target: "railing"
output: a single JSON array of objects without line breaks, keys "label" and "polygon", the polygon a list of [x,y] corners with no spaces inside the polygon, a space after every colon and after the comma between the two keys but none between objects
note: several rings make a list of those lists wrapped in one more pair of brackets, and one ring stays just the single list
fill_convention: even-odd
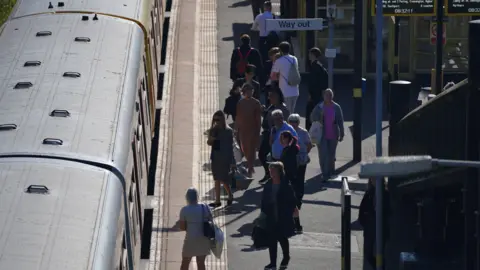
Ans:
[{"label": "railing", "polygon": [[342,225],[341,226],[341,270],[351,270],[351,194],[348,183],[348,177],[342,177],[341,202],[341,209],[342,213],[341,220]]}]

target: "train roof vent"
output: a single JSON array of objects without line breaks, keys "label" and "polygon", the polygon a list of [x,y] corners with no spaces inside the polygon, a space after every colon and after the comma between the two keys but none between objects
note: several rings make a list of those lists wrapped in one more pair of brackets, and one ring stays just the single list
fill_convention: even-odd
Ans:
[{"label": "train roof vent", "polygon": [[64,7],[65,5],[65,3],[63,2],[58,2],[58,7]]},{"label": "train roof vent", "polygon": [[17,125],[12,123],[7,123],[9,124],[0,124],[0,131],[8,131],[17,129]]},{"label": "train roof vent", "polygon": [[43,140],[43,144],[50,145],[63,145],[63,140],[55,138],[46,138]]},{"label": "train roof vent", "polygon": [[70,113],[68,110],[58,109],[53,110],[50,114],[50,116],[55,117],[70,117],[71,114]]},{"label": "train roof vent", "polygon": [[49,2],[48,10],[49,9],[53,9],[53,7],[52,2]]},{"label": "train roof vent", "polygon": [[14,87],[14,89],[26,89],[31,87],[34,85],[30,82],[18,82]]},{"label": "train roof vent", "polygon": [[78,72],[65,72],[63,75],[63,77],[77,78],[81,77],[81,74]]},{"label": "train roof vent", "polygon": [[96,21],[94,20],[98,20],[98,18],[97,14],[94,14],[93,20]]},{"label": "train roof vent", "polygon": [[86,37],[76,37],[74,41],[79,42],[89,42],[91,41],[90,38]]},{"label": "train roof vent", "polygon": [[43,194],[48,194],[49,192],[49,190],[47,186],[43,185],[31,185],[27,187],[25,191],[26,193]]},{"label": "train roof vent", "polygon": [[24,67],[28,67],[39,66],[41,65],[41,61],[28,61],[24,63]]},{"label": "train roof vent", "polygon": [[88,21],[89,19],[88,15],[83,15],[82,17],[82,21]]},{"label": "train roof vent", "polygon": [[39,31],[41,32],[37,32],[36,35],[37,37],[50,36],[52,35],[52,32],[50,31]]}]

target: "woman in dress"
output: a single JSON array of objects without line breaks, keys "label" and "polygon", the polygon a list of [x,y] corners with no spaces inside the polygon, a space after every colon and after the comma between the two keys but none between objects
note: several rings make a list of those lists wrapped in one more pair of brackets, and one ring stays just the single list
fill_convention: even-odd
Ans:
[{"label": "woman in dress", "polygon": [[212,121],[212,126],[210,129],[207,144],[211,146],[211,168],[214,180],[215,180],[215,202],[208,205],[211,207],[217,207],[221,206],[220,195],[220,187],[222,183],[223,186],[228,195],[227,205],[232,205],[233,197],[229,184],[230,173],[231,169],[235,167],[235,162],[233,148],[233,131],[226,123],[226,118],[224,113],[220,110],[214,113]]},{"label": "woman in dress", "polygon": [[205,262],[206,256],[210,254],[211,241],[204,235],[203,227],[204,221],[212,220],[212,215],[210,209],[206,205],[198,203],[198,191],[194,188],[190,188],[187,190],[186,197],[187,205],[180,210],[179,226],[180,230],[186,231],[182,252],[182,257],[181,270],[188,270],[192,257],[196,257],[197,269],[201,270],[205,270]]},{"label": "woman in dress", "polygon": [[257,99],[253,98],[253,88],[250,84],[245,84],[242,90],[245,97],[239,101],[237,105],[236,128],[237,130],[242,150],[247,161],[248,177],[251,178],[254,172],[254,164],[256,156],[256,150],[259,145],[259,140],[261,125],[261,117],[263,110],[261,104]]},{"label": "woman in dress", "polygon": [[294,224],[292,216],[299,211],[296,207],[296,201],[293,190],[289,182],[285,177],[284,167],[281,162],[276,161],[269,164],[271,180],[265,185],[262,196],[261,211],[266,215],[266,231],[268,231],[270,263],[264,269],[276,269],[277,261],[277,246],[279,242],[283,252],[283,258],[280,265],[280,269],[286,269],[290,260],[289,243],[288,239],[294,235]]}]

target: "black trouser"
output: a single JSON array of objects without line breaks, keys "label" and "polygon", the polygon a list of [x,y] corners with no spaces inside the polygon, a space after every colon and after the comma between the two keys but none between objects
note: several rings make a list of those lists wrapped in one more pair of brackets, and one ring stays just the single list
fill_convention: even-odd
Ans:
[{"label": "black trouser", "polygon": [[302,200],[304,196],[304,189],[305,179],[306,169],[307,165],[302,165],[297,168],[297,174],[296,178],[292,183],[293,188],[297,199],[297,206],[300,211],[302,204]]},{"label": "black trouser", "polygon": [[276,265],[277,259],[277,253],[278,247],[277,242],[280,243],[281,249],[282,247],[283,257],[286,258],[290,257],[289,250],[289,243],[288,238],[284,237],[276,237],[272,236],[271,242],[269,248],[270,262],[271,264]]},{"label": "black trouser", "polygon": [[256,16],[260,14],[260,12],[264,13],[264,4],[265,0],[250,0],[253,14],[254,21],[256,17]]},{"label": "black trouser", "polygon": [[307,102],[306,109],[306,126],[305,126],[307,130],[311,130],[310,129],[312,123],[310,117],[310,115],[313,110],[318,103],[320,103],[320,101],[318,100],[310,100]]},{"label": "black trouser", "polygon": [[269,141],[270,131],[263,131],[262,133],[262,137],[259,151],[258,152],[258,157],[261,162],[262,166],[263,166],[265,171],[265,175],[268,176],[269,174],[269,166],[267,163],[267,157],[271,150],[270,142]]},{"label": "black trouser", "polygon": [[268,41],[267,37],[259,37],[258,46],[258,48],[262,58],[262,63],[265,64],[268,59],[268,50],[271,48],[268,48]]}]

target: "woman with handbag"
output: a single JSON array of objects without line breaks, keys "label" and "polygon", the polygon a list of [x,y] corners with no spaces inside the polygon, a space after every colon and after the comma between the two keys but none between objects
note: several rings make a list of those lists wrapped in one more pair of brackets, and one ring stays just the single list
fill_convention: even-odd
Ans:
[{"label": "woman with handbag", "polygon": [[264,187],[262,196],[261,211],[265,214],[266,224],[266,228],[269,244],[270,263],[265,268],[265,270],[277,269],[277,254],[278,244],[279,242],[283,252],[283,258],[280,265],[280,269],[285,269],[288,265],[290,260],[289,243],[289,238],[295,235],[294,226],[292,215],[299,210],[295,207],[297,202],[295,198],[294,192],[289,182],[285,177],[284,165],[279,161],[270,163],[269,167],[271,178]]},{"label": "woman with handbag", "polygon": [[206,238],[206,231],[211,235],[210,228],[205,229],[205,224],[211,224],[213,219],[212,214],[209,207],[204,204],[198,203],[198,191],[194,188],[190,188],[187,190],[186,197],[187,205],[180,210],[179,227],[181,231],[186,231],[182,252],[182,257],[181,270],[188,270],[192,257],[196,257],[197,269],[201,270],[205,270],[205,262],[206,256],[210,254],[211,248],[211,236]]},{"label": "woman with handbag", "polygon": [[[297,207],[300,211],[302,205],[302,201],[304,194],[305,177],[306,171],[307,166],[310,161],[309,153],[313,147],[310,136],[308,131],[300,126],[300,116],[297,114],[291,114],[288,118],[288,123],[294,128],[297,133],[298,138],[299,152],[297,155],[297,171],[296,178],[294,183],[292,183],[295,193],[297,200]],[[303,233],[303,227],[301,226],[299,216],[295,217],[294,218],[296,230],[296,233]]]}]

